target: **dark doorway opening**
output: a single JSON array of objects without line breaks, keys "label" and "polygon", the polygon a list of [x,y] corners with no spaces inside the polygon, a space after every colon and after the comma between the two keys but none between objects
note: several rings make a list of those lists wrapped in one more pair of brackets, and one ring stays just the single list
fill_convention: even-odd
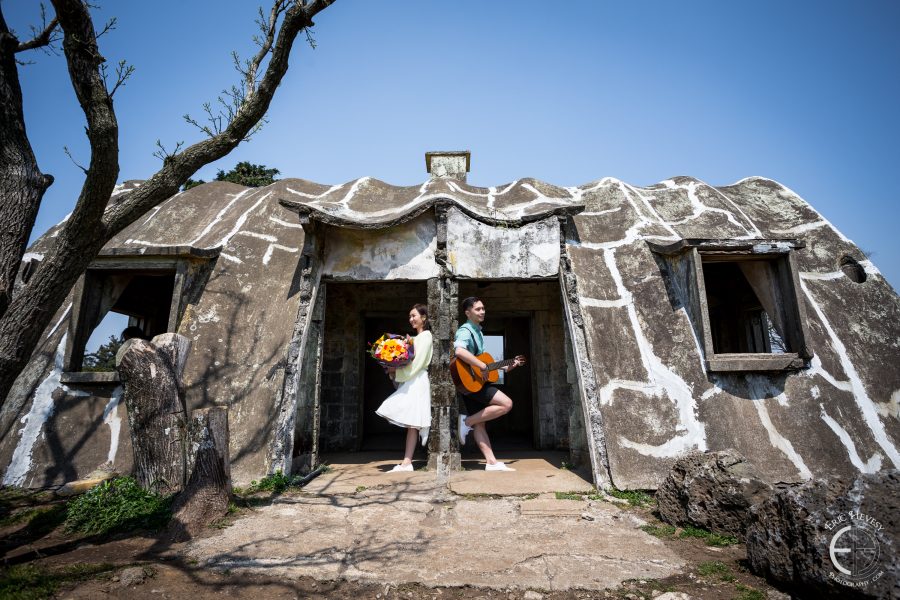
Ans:
[{"label": "dark doorway opening", "polygon": [[[535,447],[534,424],[534,401],[532,387],[531,365],[528,361],[523,367],[517,368],[509,374],[503,374],[499,382],[492,384],[513,400],[513,410],[506,415],[488,423],[488,431],[493,445],[507,449],[531,449]],[[495,361],[512,358],[518,355],[525,355],[527,360],[531,358],[530,338],[531,320],[530,316],[506,316],[502,313],[488,315],[483,327],[486,349]],[[466,449],[479,453],[470,439]],[[494,347],[500,349],[499,355],[495,353]]]},{"label": "dark doorway opening", "polygon": [[[510,372],[498,387],[513,400],[513,410],[509,413],[486,424],[495,452],[543,449],[570,450],[572,425],[580,428],[573,388],[567,377],[564,324],[559,284],[557,280],[514,281],[464,281],[459,283],[459,300],[475,295],[483,300],[487,312],[482,332],[487,337],[496,336],[502,339],[503,358],[508,359],[520,354],[526,356],[527,364]],[[481,454],[470,435],[463,449],[463,458],[480,458]],[[459,323],[465,322],[466,316],[460,312]]]},{"label": "dark doorway opening", "polygon": [[[363,403],[362,407],[363,423],[363,436],[360,449],[368,451],[377,450],[385,450],[402,451],[405,442],[406,430],[390,423],[376,414],[377,409],[383,401],[395,391],[394,385],[380,365],[366,354],[363,361],[364,368],[363,377]],[[412,334],[407,323],[405,327],[397,316],[367,316],[364,320],[364,353],[368,348],[368,344],[385,333]]]},{"label": "dark doorway opening", "polygon": [[392,383],[379,365],[367,354],[368,344],[384,333],[413,334],[408,322],[408,312],[413,305],[427,301],[427,282],[406,282],[398,281],[363,283],[327,282],[326,294],[322,370],[319,446],[323,452],[341,452],[365,450],[387,450],[402,455],[406,430],[391,424],[375,414],[375,410],[394,390]]}]

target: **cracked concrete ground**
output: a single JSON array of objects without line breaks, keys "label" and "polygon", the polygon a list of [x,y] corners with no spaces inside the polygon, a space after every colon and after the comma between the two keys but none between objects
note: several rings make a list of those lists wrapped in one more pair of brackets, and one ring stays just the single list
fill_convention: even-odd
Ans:
[{"label": "cracked concrete ground", "polygon": [[[210,568],[292,578],[306,576],[321,580],[343,580],[392,584],[419,583],[431,586],[464,586],[556,590],[613,588],[630,579],[655,579],[677,574],[686,563],[660,541],[638,529],[645,522],[636,515],[613,504],[575,500],[557,500],[553,493],[497,497],[458,495],[443,486],[436,486],[429,473],[383,474],[366,479],[358,466],[351,478],[360,491],[334,476],[319,482],[319,492],[280,498],[239,520],[219,534],[190,543],[187,555]],[[545,485],[538,471],[524,469],[536,485]],[[378,487],[366,487],[364,481],[376,482]],[[489,493],[487,481],[479,493]]]}]

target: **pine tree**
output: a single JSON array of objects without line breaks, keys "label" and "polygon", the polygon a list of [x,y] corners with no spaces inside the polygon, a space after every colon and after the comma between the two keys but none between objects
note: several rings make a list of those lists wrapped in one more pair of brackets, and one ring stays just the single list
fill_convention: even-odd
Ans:
[{"label": "pine tree", "polygon": [[100,346],[96,352],[86,354],[83,361],[83,371],[98,372],[108,372],[116,370],[115,360],[117,352],[123,343],[122,339],[115,336],[110,336],[108,342]]}]

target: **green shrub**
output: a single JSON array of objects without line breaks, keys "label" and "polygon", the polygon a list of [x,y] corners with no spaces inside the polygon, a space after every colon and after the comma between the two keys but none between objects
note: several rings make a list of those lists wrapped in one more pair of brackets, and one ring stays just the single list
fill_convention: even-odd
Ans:
[{"label": "green shrub", "polygon": [[284,491],[289,487],[298,484],[302,477],[298,476],[293,477],[286,475],[279,468],[274,474],[266,476],[259,481],[253,480],[248,488],[248,492],[270,491],[276,493],[280,493]]},{"label": "green shrub", "polygon": [[119,477],[104,482],[69,503],[65,524],[67,532],[78,532],[88,534],[102,534],[140,529],[159,529],[167,523],[171,516],[171,499],[143,490],[132,477]]}]

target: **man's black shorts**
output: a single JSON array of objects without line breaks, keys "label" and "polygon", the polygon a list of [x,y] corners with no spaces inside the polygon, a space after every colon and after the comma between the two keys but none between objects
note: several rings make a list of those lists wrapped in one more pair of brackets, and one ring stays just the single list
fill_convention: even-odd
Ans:
[{"label": "man's black shorts", "polygon": [[462,394],[463,399],[467,410],[467,415],[473,414],[483,409],[488,405],[495,394],[499,392],[499,389],[490,385],[485,385],[480,391],[473,394]]}]

